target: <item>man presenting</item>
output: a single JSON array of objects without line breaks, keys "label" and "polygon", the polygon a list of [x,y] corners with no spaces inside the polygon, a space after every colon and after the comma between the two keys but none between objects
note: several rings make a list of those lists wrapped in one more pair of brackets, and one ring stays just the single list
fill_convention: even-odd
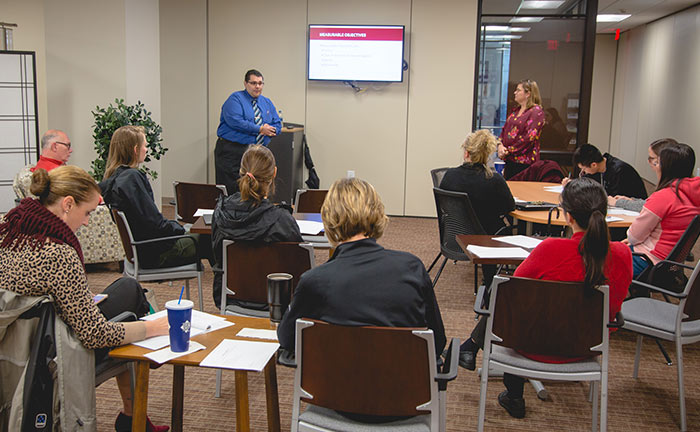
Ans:
[{"label": "man presenting", "polygon": [[36,166],[30,169],[32,173],[38,168],[42,168],[48,171],[60,166],[66,164],[72,152],[72,145],[70,140],[64,132],[60,130],[49,130],[42,136],[41,143],[41,154]]},{"label": "man presenting", "polygon": [[215,150],[215,161],[216,183],[225,185],[229,196],[238,191],[237,183],[242,156],[249,144],[261,144],[267,146],[271,138],[281,132],[281,121],[271,100],[261,95],[264,83],[262,72],[252,69],[246,72],[244,82],[245,90],[235,92],[229,96],[222,107],[219,126],[217,130],[218,139]]}]

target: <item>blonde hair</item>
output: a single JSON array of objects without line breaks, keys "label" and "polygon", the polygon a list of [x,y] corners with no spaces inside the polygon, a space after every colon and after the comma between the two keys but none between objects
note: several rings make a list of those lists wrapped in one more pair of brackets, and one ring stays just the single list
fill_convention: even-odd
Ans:
[{"label": "blonde hair", "polygon": [[30,188],[30,192],[37,197],[42,205],[49,206],[53,204],[63,197],[70,196],[75,200],[76,204],[88,201],[96,194],[100,194],[100,188],[92,177],[81,168],[74,166],[60,166],[48,172],[40,168],[34,171]]},{"label": "blonde hair", "polygon": [[242,201],[254,200],[257,206],[266,196],[274,193],[274,179],[276,163],[273,153],[265,146],[257,144],[258,145],[249,145],[242,158],[239,172],[240,176],[238,180],[238,184]]},{"label": "blonde hair", "polygon": [[497,149],[497,139],[488,129],[483,129],[470,133],[460,147],[465,151],[468,152],[471,162],[476,164],[480,164],[484,167],[486,177],[489,178],[493,176],[493,171],[488,167],[487,163],[490,157]]},{"label": "blonde hair", "polygon": [[381,237],[388,223],[388,218],[385,214],[383,204],[377,192],[371,184],[358,178],[344,178],[336,181],[329,189],[321,209],[321,213],[326,235],[330,241],[334,245],[347,240],[358,234],[363,234],[371,238],[377,239]]},{"label": "blonde hair", "polygon": [[528,109],[536,105],[541,105],[541,98],[539,88],[537,84],[534,80],[525,79],[518,82],[518,85],[521,85],[524,91],[530,93],[526,106]]},{"label": "blonde hair", "polygon": [[145,140],[145,129],[141,126],[126,125],[119,128],[113,133],[110,143],[109,153],[103,180],[111,177],[119,166],[126,165],[134,168],[138,166],[139,162],[135,148],[141,144],[142,140]]}]

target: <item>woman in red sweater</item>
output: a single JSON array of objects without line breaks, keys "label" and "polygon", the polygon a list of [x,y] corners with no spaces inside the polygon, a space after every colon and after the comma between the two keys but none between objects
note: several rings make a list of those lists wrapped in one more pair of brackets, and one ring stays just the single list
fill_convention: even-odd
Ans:
[{"label": "woman in red sweater", "polygon": [[[570,239],[558,238],[549,238],[543,241],[515,271],[514,276],[538,279],[575,282],[582,281],[589,287],[604,284],[609,285],[609,311],[611,321],[620,310],[622,302],[626,296],[632,279],[632,257],[629,248],[619,242],[610,242],[608,229],[605,219],[607,208],[607,196],[601,185],[589,178],[581,178],[570,182],[565,186],[560,199],[567,223],[573,231],[573,235]],[[521,418],[525,416],[525,405],[523,397],[524,378],[506,373],[503,378],[507,390],[498,395],[499,404],[505,408],[512,417]],[[520,352],[524,356],[534,360],[549,363],[566,363],[578,361],[582,359],[556,356],[548,356]]]}]

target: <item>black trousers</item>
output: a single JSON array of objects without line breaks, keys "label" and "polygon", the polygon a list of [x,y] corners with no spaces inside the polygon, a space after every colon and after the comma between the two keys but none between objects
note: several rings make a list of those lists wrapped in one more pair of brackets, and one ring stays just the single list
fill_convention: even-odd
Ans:
[{"label": "black trousers", "polygon": [[530,165],[510,161],[506,161],[504,171],[504,179],[507,180],[519,173],[530,167]]},{"label": "black trousers", "polygon": [[507,373],[504,373],[503,378],[504,384],[508,392],[509,397],[514,399],[518,399],[523,397],[523,393],[525,378]]},{"label": "black trousers", "polygon": [[[100,311],[108,320],[117,316],[123,312],[128,311],[135,313],[137,317],[143,317],[149,310],[149,305],[147,301],[142,287],[135,279],[128,277],[122,277],[108,286],[102,293],[109,295],[106,299],[97,305]],[[108,354],[111,348],[101,348],[95,350],[95,363],[98,364],[108,359]]]},{"label": "black trousers", "polygon": [[232,195],[239,190],[237,182],[240,176],[240,166],[243,155],[247,149],[248,145],[232,142],[220,137],[217,140],[215,150],[215,176],[217,184],[222,184],[226,186],[228,195]]}]

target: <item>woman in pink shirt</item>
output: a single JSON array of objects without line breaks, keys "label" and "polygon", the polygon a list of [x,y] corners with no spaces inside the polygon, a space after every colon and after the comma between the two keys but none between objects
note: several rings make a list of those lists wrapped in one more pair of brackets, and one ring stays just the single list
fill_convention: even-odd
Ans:
[{"label": "woman in pink shirt", "polygon": [[[692,148],[686,144],[679,143],[665,147],[659,154],[659,183],[657,189],[646,201],[640,214],[628,229],[627,238],[624,242],[628,243],[633,251],[644,254],[655,264],[665,259],[676,244],[694,217],[700,213],[700,178],[691,176],[695,163],[695,154]],[[633,270],[635,278],[651,264],[642,257],[635,255],[633,259]]]}]

